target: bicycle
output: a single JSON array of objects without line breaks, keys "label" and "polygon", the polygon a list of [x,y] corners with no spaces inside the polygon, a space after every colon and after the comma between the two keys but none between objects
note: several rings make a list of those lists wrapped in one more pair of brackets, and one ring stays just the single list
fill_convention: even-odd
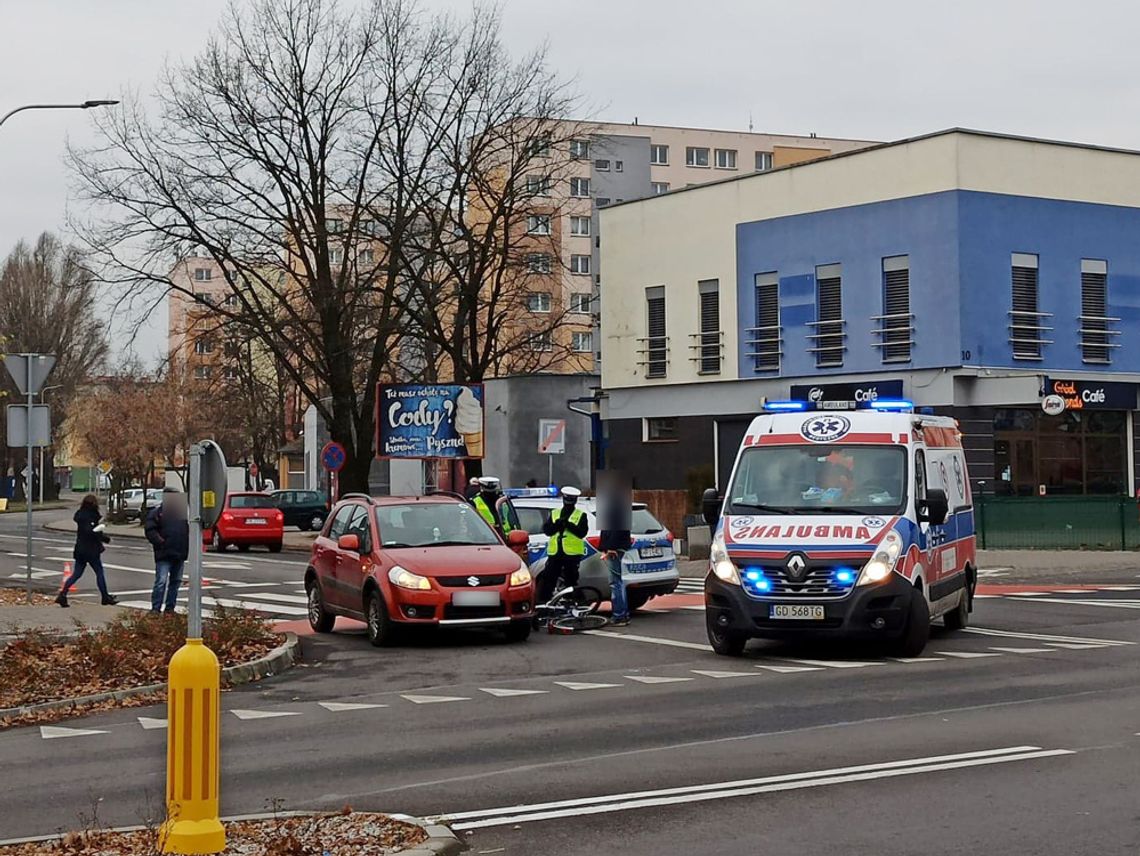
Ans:
[{"label": "bicycle", "polygon": [[554,595],[547,604],[536,604],[535,615],[536,626],[546,625],[548,633],[559,633],[567,635],[588,630],[597,630],[609,623],[607,618],[596,613],[602,601],[601,592],[594,587],[564,587]]}]

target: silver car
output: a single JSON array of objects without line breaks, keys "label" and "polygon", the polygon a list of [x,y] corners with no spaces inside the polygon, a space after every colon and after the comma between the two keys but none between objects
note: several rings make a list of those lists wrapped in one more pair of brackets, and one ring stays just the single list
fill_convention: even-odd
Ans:
[{"label": "silver car", "polygon": [[[644,503],[633,503],[631,533],[633,545],[622,560],[622,575],[627,587],[628,602],[631,610],[641,608],[654,596],[671,593],[677,588],[679,577],[672,535],[653,515]],[[508,493],[517,512],[520,524],[529,534],[528,554],[531,571],[537,581],[544,571],[548,538],[541,530],[552,510],[561,506],[562,499],[554,497],[517,496],[513,491]],[[598,551],[600,536],[594,499],[582,498],[577,506],[586,513],[589,525],[587,536],[587,553],[580,566],[580,585],[593,587],[601,592],[603,599],[610,598],[609,570],[603,554]]]},{"label": "silver car", "polygon": [[148,511],[162,503],[162,489],[130,489],[124,492],[122,509],[125,516],[129,519],[136,519],[141,517],[144,493],[146,498],[146,504]]}]

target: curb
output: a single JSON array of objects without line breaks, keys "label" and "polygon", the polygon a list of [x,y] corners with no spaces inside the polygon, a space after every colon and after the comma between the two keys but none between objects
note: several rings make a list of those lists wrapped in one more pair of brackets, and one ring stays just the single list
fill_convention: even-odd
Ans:
[{"label": "curb", "polygon": [[[428,839],[412,850],[396,851],[397,856],[456,856],[467,849],[447,826],[402,814],[386,814],[392,819],[419,826],[427,831]],[[238,815],[221,818],[223,823],[247,821],[269,820],[277,818],[304,817],[324,814],[319,812],[292,811]],[[62,836],[58,834],[16,839],[0,840],[0,846],[27,844],[58,841]],[[135,825],[107,829],[106,832],[133,832],[147,829],[147,826]],[[363,814],[380,814],[380,812],[359,812]]]},{"label": "curb", "polygon": [[[235,686],[247,683],[285,671],[293,665],[299,657],[300,643],[296,634],[288,632],[284,643],[263,657],[256,660],[221,669],[221,678],[224,685]],[[155,684],[17,707],[0,709],[0,718],[17,717],[45,711],[68,710],[105,701],[116,701],[166,690],[166,682]]]},{"label": "curb", "polygon": [[[64,534],[74,535],[75,531],[66,522],[50,521],[43,524],[41,528],[46,531]],[[298,545],[283,541],[283,552],[307,554],[311,552],[312,544]],[[145,535],[141,529],[136,532],[111,532],[111,536],[131,540],[145,540]]]}]

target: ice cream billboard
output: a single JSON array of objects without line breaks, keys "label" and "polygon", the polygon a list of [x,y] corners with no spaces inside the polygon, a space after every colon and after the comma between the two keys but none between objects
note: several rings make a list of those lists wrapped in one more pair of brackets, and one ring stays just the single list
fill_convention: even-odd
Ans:
[{"label": "ice cream billboard", "polygon": [[483,385],[392,385],[380,384],[377,396],[377,456],[381,458],[438,458],[455,459],[482,458],[484,454]]}]

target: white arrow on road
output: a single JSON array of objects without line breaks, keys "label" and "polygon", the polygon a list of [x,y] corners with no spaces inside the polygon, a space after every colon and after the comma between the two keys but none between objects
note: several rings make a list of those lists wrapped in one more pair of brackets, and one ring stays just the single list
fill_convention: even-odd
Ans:
[{"label": "white arrow on road", "polygon": [[289,716],[300,715],[300,712],[290,711],[276,711],[260,710],[234,709],[229,712],[242,720],[264,719]]},{"label": "white arrow on road", "polygon": [[163,718],[159,718],[141,717],[140,715],[137,719],[142,728],[147,730],[162,729],[167,727],[167,720]]},{"label": "white arrow on road", "polygon": [[518,689],[490,688],[480,688],[480,691],[496,697],[513,697],[547,693],[550,691],[542,690]]},{"label": "white arrow on road", "polygon": [[371,703],[353,703],[331,702],[319,702],[319,705],[328,710],[334,712],[361,710],[387,707],[388,705]]},{"label": "white arrow on road", "polygon": [[103,730],[70,728],[51,726],[40,726],[41,738],[48,739],[95,735],[109,733]]}]

